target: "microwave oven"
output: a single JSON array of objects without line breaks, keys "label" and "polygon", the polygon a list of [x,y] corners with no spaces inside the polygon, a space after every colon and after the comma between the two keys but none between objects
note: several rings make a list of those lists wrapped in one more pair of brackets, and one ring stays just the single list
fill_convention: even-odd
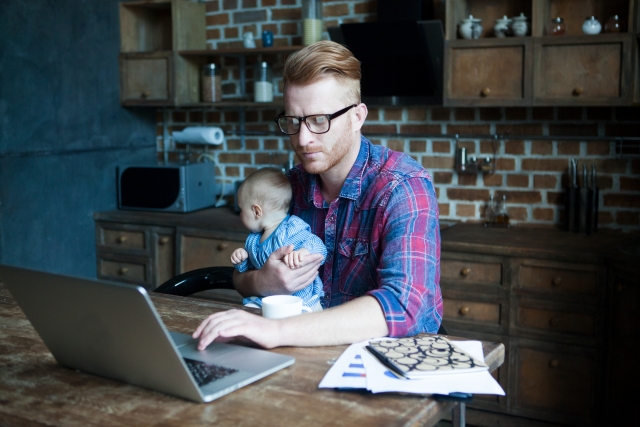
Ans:
[{"label": "microwave oven", "polygon": [[211,162],[205,162],[181,165],[149,166],[120,166],[117,170],[118,209],[130,210],[163,211],[172,212],[189,212],[209,207],[214,206],[218,195],[218,188],[215,177],[215,164]]}]

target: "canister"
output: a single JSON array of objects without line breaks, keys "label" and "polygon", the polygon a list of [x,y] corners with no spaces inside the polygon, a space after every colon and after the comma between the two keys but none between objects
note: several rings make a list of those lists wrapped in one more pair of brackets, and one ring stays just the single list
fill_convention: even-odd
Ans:
[{"label": "canister", "polygon": [[219,74],[217,66],[213,63],[203,65],[201,79],[202,99],[203,102],[217,102],[221,100],[222,91],[221,86],[221,77]]}]

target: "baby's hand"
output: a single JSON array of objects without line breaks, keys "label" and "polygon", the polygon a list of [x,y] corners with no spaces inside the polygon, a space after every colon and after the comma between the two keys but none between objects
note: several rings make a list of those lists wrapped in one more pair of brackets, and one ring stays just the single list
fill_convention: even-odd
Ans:
[{"label": "baby's hand", "polygon": [[237,248],[232,254],[230,258],[232,264],[236,265],[241,263],[248,258],[248,252],[243,248]]},{"label": "baby's hand", "polygon": [[297,251],[294,251],[286,255],[283,260],[288,267],[292,269],[300,267],[304,264],[304,257],[310,253],[307,249],[303,248]]}]

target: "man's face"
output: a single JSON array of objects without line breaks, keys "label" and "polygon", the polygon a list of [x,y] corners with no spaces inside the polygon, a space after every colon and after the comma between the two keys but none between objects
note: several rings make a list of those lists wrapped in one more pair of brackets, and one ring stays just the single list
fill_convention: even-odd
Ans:
[{"label": "man's face", "polygon": [[[331,120],[329,132],[322,134],[313,134],[303,122],[297,135],[290,135],[290,143],[306,172],[313,174],[322,174],[331,171],[346,175],[350,169],[357,155],[360,125],[356,117],[354,121],[354,108],[344,114]],[[285,114],[300,117],[317,114],[332,114],[348,106],[349,102],[344,102],[346,89],[342,86],[332,77],[326,77],[306,86],[296,85],[288,85],[285,90]]]}]

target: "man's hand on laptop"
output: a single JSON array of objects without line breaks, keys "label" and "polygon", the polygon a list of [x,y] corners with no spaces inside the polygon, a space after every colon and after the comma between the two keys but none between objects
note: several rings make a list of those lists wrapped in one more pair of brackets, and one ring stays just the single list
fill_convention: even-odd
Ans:
[{"label": "man's hand on laptop", "polygon": [[193,339],[199,339],[198,350],[203,350],[214,341],[229,341],[233,339],[246,339],[265,348],[273,348],[277,346],[279,341],[278,336],[279,332],[278,321],[261,317],[241,310],[232,310],[216,313],[209,316],[199,325],[192,335]]}]

